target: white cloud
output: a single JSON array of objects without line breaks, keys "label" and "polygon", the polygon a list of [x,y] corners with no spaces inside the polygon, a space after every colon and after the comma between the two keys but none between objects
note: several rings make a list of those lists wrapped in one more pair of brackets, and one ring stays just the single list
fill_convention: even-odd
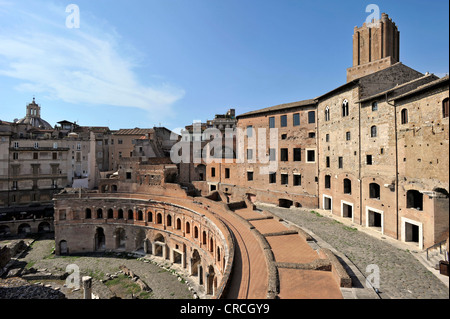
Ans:
[{"label": "white cloud", "polygon": [[[138,77],[136,70],[138,66],[134,57],[141,56],[142,53],[130,50],[128,44],[123,42],[119,35],[114,31],[106,32],[99,28],[93,27],[86,15],[82,16],[81,29],[69,29],[65,27],[65,20],[61,19],[61,25],[55,24],[55,19],[31,12],[21,8],[21,16],[26,15],[27,26],[23,27],[11,27],[7,30],[0,30],[0,76],[14,78],[22,82],[14,88],[23,91],[43,94],[49,98],[77,104],[81,103],[94,105],[99,104],[139,108],[149,111],[158,111],[159,115],[171,113],[170,105],[184,96],[184,91],[166,83],[160,83],[153,85],[144,84]],[[49,7],[45,13],[52,14],[56,12],[54,7]],[[62,19],[66,13],[61,7]],[[127,53],[122,49],[127,47]]]}]

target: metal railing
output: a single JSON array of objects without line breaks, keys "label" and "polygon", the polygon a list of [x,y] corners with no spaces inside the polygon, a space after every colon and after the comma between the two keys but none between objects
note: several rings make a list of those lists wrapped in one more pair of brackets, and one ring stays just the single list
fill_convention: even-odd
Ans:
[{"label": "metal railing", "polygon": [[[442,245],[446,244],[447,240],[444,240],[431,246],[426,249],[427,259],[429,262],[429,250],[439,247],[440,254],[442,254]],[[444,254],[445,261],[448,261],[448,257],[447,254]]]}]

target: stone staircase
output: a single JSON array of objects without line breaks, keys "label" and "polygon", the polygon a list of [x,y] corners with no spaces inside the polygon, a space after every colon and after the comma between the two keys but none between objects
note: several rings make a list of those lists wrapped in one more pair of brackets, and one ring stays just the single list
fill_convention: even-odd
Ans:
[{"label": "stone staircase", "polygon": [[439,265],[440,261],[448,261],[446,254],[445,246],[440,247],[438,246],[428,250],[428,257],[427,255],[427,251],[424,251],[422,256],[426,264],[431,268],[436,269],[434,270],[439,270]]}]

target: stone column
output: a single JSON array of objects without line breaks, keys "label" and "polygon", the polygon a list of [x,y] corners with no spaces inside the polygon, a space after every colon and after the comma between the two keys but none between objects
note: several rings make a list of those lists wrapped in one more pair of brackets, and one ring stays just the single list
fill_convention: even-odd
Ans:
[{"label": "stone column", "polygon": [[83,299],[92,299],[92,277],[87,276],[83,276],[82,278],[83,292]]},{"label": "stone column", "polygon": [[155,255],[156,247],[155,243],[153,242],[151,243],[152,249],[152,250],[151,254],[154,255]]},{"label": "stone column", "polygon": [[162,246],[162,251],[163,259],[166,260],[167,258],[167,245],[165,244],[163,245]]}]

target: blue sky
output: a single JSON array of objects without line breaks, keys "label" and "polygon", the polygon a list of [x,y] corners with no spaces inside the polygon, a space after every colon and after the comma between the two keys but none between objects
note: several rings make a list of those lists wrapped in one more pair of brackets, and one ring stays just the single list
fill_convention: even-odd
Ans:
[{"label": "blue sky", "polygon": [[[354,26],[360,26],[371,13],[365,11],[368,4],[376,4],[382,12],[386,12],[398,26],[401,34],[401,62],[423,73],[430,72],[442,77],[449,72],[449,2],[445,0],[352,1],[252,0],[82,0],[60,1],[20,0],[0,0],[0,120],[11,121],[25,116],[25,107],[34,97],[42,107],[42,117],[53,125],[62,120],[76,121],[83,126],[108,126],[112,129],[161,126],[175,130],[198,120],[205,121],[232,108],[239,114],[256,109],[316,97],[346,82],[346,69],[352,65],[352,36]],[[72,3],[78,5],[80,12],[80,28],[67,28],[66,19],[70,15],[65,8]]]}]

